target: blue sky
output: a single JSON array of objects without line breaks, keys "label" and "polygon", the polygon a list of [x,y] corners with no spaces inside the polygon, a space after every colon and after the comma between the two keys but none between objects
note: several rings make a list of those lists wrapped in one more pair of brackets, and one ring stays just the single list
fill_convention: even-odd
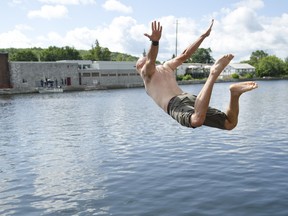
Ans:
[{"label": "blue sky", "polygon": [[192,42],[209,27],[212,18],[216,20],[211,34],[200,47],[212,49],[212,57],[217,58],[226,53],[233,53],[235,57],[234,62],[249,59],[251,53],[256,50],[262,50],[283,59],[288,57],[288,0],[204,0],[200,1],[190,0],[82,0],[6,0],[0,2],[1,11],[0,48],[22,48],[58,46],[58,47],[69,46],[79,49],[90,49],[97,39],[102,47],[107,47],[110,51],[126,53],[140,57],[144,50],[148,49],[150,43],[143,33],[150,33],[150,21],[157,20],[161,22],[163,29],[158,60],[163,61],[169,59],[176,51],[176,21],[178,21],[177,48],[177,53],[182,52],[188,44]]}]

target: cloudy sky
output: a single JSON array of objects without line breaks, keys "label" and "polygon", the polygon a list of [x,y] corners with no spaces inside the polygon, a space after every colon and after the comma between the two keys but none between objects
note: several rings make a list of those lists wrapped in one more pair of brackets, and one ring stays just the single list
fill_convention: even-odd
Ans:
[{"label": "cloudy sky", "polygon": [[102,47],[107,47],[110,51],[119,52],[140,56],[149,46],[149,40],[142,34],[151,32],[150,25],[153,20],[160,21],[163,26],[163,30],[158,60],[163,61],[170,58],[176,51],[176,23],[178,23],[177,50],[178,55],[189,44],[208,28],[212,18],[216,21],[210,37],[205,40],[201,47],[212,49],[212,57],[217,58],[223,54],[231,53],[235,55],[235,62],[249,59],[251,53],[256,50],[262,50],[283,59],[288,57],[288,0],[282,0],[163,0],[0,0],[1,11],[0,16],[1,21],[0,36],[0,48],[22,48],[58,46],[58,47],[69,46],[79,49],[90,49],[97,39]]}]

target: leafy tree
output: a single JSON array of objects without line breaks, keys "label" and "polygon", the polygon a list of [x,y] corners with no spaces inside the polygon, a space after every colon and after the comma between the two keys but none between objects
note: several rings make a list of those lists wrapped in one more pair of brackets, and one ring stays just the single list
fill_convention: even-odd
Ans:
[{"label": "leafy tree", "polygon": [[248,63],[254,66],[255,67],[256,67],[260,60],[268,56],[268,53],[267,53],[262,50],[258,50],[253,52],[252,53],[250,57],[250,61],[249,59]]},{"label": "leafy tree", "polygon": [[82,59],[79,52],[75,49],[68,46],[60,48],[55,46],[51,46],[41,52],[41,61],[49,61],[68,60],[80,60]]},{"label": "leafy tree", "polygon": [[116,52],[112,53],[111,54],[111,61],[135,61],[139,58],[130,55]]},{"label": "leafy tree", "polygon": [[94,61],[110,61],[111,59],[111,53],[108,48],[105,48],[101,47],[98,41],[97,39],[95,42],[95,47],[93,44],[91,50],[89,50],[90,52],[86,57],[85,55],[85,59],[88,59]]},{"label": "leafy tree", "polygon": [[111,59],[111,53],[109,49],[107,48],[102,48],[101,53],[102,53],[101,58],[102,56],[102,61],[110,61]]},{"label": "leafy tree", "polygon": [[288,57],[286,57],[284,61],[285,63],[285,74],[288,75]]},{"label": "leafy tree", "polygon": [[23,50],[19,51],[18,51],[11,55],[10,60],[13,61],[38,61],[38,58],[36,54],[32,51],[28,49]]},{"label": "leafy tree", "polygon": [[285,65],[284,61],[279,58],[275,56],[267,56],[260,59],[256,68],[256,75],[260,77],[269,76],[273,77],[278,76],[285,74]]},{"label": "leafy tree", "polygon": [[54,46],[50,46],[49,48],[42,51],[41,56],[41,61],[55,61],[60,60],[56,57],[58,56],[57,51],[58,53],[58,48]]},{"label": "leafy tree", "polygon": [[206,48],[200,48],[188,59],[188,63],[201,63],[205,64],[210,63],[214,63],[215,60],[213,58],[210,53],[213,51],[209,48],[205,49]]},{"label": "leafy tree", "polygon": [[82,59],[80,54],[79,51],[72,47],[66,46],[64,47],[62,47],[60,53],[62,54],[61,56],[62,60],[80,60]]}]

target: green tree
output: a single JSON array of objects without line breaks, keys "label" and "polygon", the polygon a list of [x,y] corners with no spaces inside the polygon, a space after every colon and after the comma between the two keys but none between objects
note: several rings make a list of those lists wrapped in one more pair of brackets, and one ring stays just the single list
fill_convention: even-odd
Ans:
[{"label": "green tree", "polygon": [[79,52],[75,49],[68,46],[60,48],[55,46],[51,46],[47,48],[49,49],[44,49],[41,53],[41,61],[50,61],[69,60],[80,60],[82,59]]},{"label": "green tree", "polygon": [[95,42],[95,47],[93,44],[91,50],[89,50],[90,52],[86,57],[85,55],[85,59],[88,59],[94,61],[110,61],[111,59],[111,53],[108,48],[105,48],[101,47],[98,41],[97,39]]},{"label": "green tree", "polygon": [[10,60],[13,61],[38,61],[38,57],[37,56],[32,50],[26,49],[25,50],[21,50],[16,52],[11,55]]},{"label": "green tree", "polygon": [[79,51],[72,47],[66,46],[61,48],[60,49],[60,56],[61,60],[81,60],[82,58]]},{"label": "green tree", "polygon": [[250,61],[249,59],[248,63],[254,66],[255,67],[256,67],[260,60],[268,56],[268,53],[267,53],[262,50],[257,50],[253,52],[252,53],[250,57]]},{"label": "green tree", "polygon": [[58,48],[55,46],[51,46],[49,47],[47,48],[49,49],[44,49],[41,53],[41,61],[55,61],[59,60],[58,55]]},{"label": "green tree", "polygon": [[101,55],[102,53],[101,58],[102,56],[102,61],[110,61],[111,59],[111,53],[109,49],[107,48],[102,48],[101,51]]},{"label": "green tree", "polygon": [[285,63],[285,74],[288,75],[288,57],[286,57],[284,61]]},{"label": "green tree", "polygon": [[139,58],[130,55],[116,52],[112,53],[111,54],[111,61],[135,61]]},{"label": "green tree", "polygon": [[275,56],[267,56],[260,59],[256,68],[256,72],[257,76],[261,77],[268,76],[275,77],[286,74],[285,73],[285,65],[284,61],[279,58]]},{"label": "green tree", "polygon": [[212,50],[210,48],[204,49],[206,48],[200,48],[188,59],[188,63],[204,63],[202,64],[214,63],[214,61],[215,61],[211,55]]}]

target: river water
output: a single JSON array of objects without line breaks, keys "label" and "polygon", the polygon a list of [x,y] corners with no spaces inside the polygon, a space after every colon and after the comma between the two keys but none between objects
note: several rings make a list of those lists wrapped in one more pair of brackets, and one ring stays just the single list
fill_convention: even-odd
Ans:
[{"label": "river water", "polygon": [[[237,128],[232,131],[226,131],[205,127],[191,129],[182,127],[155,105],[142,88],[69,93],[46,95],[40,94],[0,96],[0,215],[25,215],[29,216],[48,215],[116,215],[122,216],[139,215],[198,216],[202,215],[265,216],[288,216],[288,81],[259,81],[259,88],[241,96],[239,123]],[[216,83],[210,105],[224,110],[229,100],[229,83]],[[186,91],[198,94],[202,84],[181,86]]]}]

